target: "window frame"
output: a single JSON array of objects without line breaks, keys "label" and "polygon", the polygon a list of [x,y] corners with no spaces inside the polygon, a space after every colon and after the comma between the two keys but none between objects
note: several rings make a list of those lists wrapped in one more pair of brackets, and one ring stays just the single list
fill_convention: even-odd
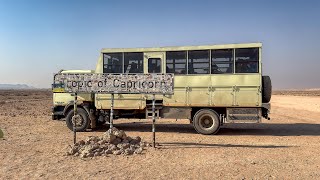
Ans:
[{"label": "window frame", "polygon": [[[234,48],[234,74],[259,74],[260,72],[260,48],[258,47],[245,47],[243,48]],[[237,67],[236,69],[237,62],[236,57],[237,59],[236,52],[237,49],[256,49],[258,54],[257,55],[257,60],[248,60],[250,61],[245,60],[245,62],[241,62],[247,64],[251,62],[255,62],[257,66],[256,69],[258,70],[255,72],[237,72]]]},{"label": "window frame", "polygon": [[[123,74],[124,70],[124,53],[122,52],[112,52],[108,53],[103,53],[103,73],[114,74]],[[118,73],[118,72],[115,73],[111,72],[105,72],[105,65],[109,65],[105,63],[105,55],[109,55],[107,54],[121,54],[121,58],[122,56],[120,63],[121,61],[121,65],[114,65],[113,62],[111,66],[113,67],[114,66],[121,66],[122,72]]]},{"label": "window frame", "polygon": [[[144,72],[144,53],[142,52],[123,52],[123,74],[143,74]],[[141,59],[142,57],[141,62],[142,62],[141,67],[142,67],[141,72],[136,73],[132,73],[128,72],[128,73],[125,72],[126,68],[125,67],[130,65],[131,64],[126,64],[126,54],[131,54],[129,53],[136,54],[141,53]],[[138,61],[140,61],[139,59]]]},{"label": "window frame", "polygon": [[[175,51],[167,51],[165,52],[166,58],[165,56],[166,60],[166,73],[168,73],[167,70],[167,65],[171,65],[173,66],[172,70],[174,71],[173,74],[176,75],[187,75],[188,73],[187,65],[188,63],[188,58],[187,60],[188,54],[187,56],[188,52],[189,51],[183,50],[179,50]],[[177,63],[175,62],[177,59],[169,59],[172,60],[172,63],[168,63],[168,53],[177,53],[179,52],[183,52],[185,56],[184,63]],[[176,65],[175,67],[176,64],[184,64],[185,67],[183,68],[178,68],[179,70],[183,70],[186,72],[184,73],[176,73],[176,67],[175,69]],[[179,60],[180,60],[182,59],[178,59]]]},{"label": "window frame", "polygon": [[[188,50],[187,53],[187,75],[210,75],[211,68],[210,65],[210,49],[202,49],[198,50]],[[208,63],[208,72],[206,73],[189,73],[189,64],[192,64],[188,61],[192,59],[189,59],[189,53],[193,51],[193,52],[196,51],[207,51],[208,53],[208,62],[201,62],[199,63],[199,62],[195,64],[205,64]],[[194,68],[193,66],[193,70],[196,69],[202,69],[200,68]],[[196,63],[192,63],[194,64]]]},{"label": "window frame", "polygon": [[[234,74],[235,72],[235,49],[233,48],[227,48],[225,49],[210,49],[210,58],[211,56],[210,61],[211,62],[210,71],[211,71],[210,74],[218,75],[219,74]],[[215,61],[215,64],[231,64],[232,66],[232,71],[230,72],[214,73],[212,71],[212,64],[214,61],[213,62],[213,57],[212,53],[213,51],[217,51],[221,50],[219,51],[224,50],[231,50],[232,52],[232,56],[231,54],[232,60],[230,61]]]}]

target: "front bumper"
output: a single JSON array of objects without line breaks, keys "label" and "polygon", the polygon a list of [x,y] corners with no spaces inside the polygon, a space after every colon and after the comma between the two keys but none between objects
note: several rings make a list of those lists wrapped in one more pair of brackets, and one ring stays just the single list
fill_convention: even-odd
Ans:
[{"label": "front bumper", "polygon": [[64,107],[62,106],[54,106],[56,107],[52,107],[52,120],[59,120],[65,117],[63,111]]}]

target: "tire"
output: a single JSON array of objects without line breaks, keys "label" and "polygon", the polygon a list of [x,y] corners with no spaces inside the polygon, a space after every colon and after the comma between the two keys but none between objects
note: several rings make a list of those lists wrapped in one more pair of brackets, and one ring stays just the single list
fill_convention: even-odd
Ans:
[{"label": "tire", "polygon": [[[78,132],[85,131],[89,125],[89,117],[87,113],[84,109],[80,108],[77,109],[78,113],[80,119],[81,118],[79,123],[76,127],[76,131]],[[72,119],[74,115],[74,109],[71,109],[67,114],[66,119],[66,123],[68,128],[72,131],[73,131],[73,124]]]},{"label": "tire", "polygon": [[196,113],[193,118],[193,124],[194,128],[198,133],[206,135],[212,134],[216,134],[219,131],[220,127],[220,123],[218,114],[214,111],[209,109],[202,109],[197,112]]},{"label": "tire", "polygon": [[262,101],[263,103],[267,103],[270,102],[272,93],[272,89],[271,78],[268,76],[262,76]]}]

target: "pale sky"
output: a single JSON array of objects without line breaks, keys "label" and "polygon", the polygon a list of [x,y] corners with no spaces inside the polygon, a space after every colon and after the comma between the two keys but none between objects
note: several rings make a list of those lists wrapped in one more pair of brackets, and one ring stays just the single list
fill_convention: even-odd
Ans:
[{"label": "pale sky", "polygon": [[66,1],[50,0],[0,0],[0,83],[24,83],[36,87],[47,88],[51,86],[53,75],[61,69],[95,69],[100,49],[105,48],[176,46],[260,42],[263,42],[263,73],[272,77],[274,89],[293,88],[320,88],[320,82],[320,1],[278,1],[274,0],[264,1],[249,0],[233,1],[154,1],[150,0],[146,1],[122,1],[72,0]]}]

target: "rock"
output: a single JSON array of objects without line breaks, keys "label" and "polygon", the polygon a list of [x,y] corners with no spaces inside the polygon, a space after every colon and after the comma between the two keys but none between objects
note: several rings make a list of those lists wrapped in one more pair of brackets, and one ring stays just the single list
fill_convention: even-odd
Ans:
[{"label": "rock", "polygon": [[135,139],[140,143],[141,142],[141,138],[138,136],[136,136]]},{"label": "rock", "polygon": [[139,146],[140,144],[140,147],[144,148],[142,147],[145,147],[145,143],[144,142],[140,142]]},{"label": "rock", "polygon": [[133,139],[129,136],[127,136],[126,140],[129,142]]},{"label": "rock", "polygon": [[129,148],[127,149],[125,149],[124,152],[125,155],[132,155],[134,152],[134,150]]},{"label": "rock", "polygon": [[88,152],[87,157],[93,157],[95,155],[93,153],[89,153]]},{"label": "rock", "polygon": [[85,140],[88,141],[92,142],[96,142],[100,139],[98,137],[94,136],[90,136]]},{"label": "rock", "polygon": [[109,134],[111,133],[107,131],[107,132],[104,133],[102,139],[106,141],[107,142],[111,143],[112,142],[117,138],[114,134]]},{"label": "rock", "polygon": [[139,143],[136,139],[132,139],[130,142],[130,144],[139,144]]},{"label": "rock", "polygon": [[93,136],[89,136],[86,140],[82,140],[71,146],[69,145],[66,150],[67,150],[66,155],[80,156],[82,158],[93,157],[94,160],[98,156],[106,156],[109,154],[119,155],[121,154],[128,155],[137,154],[141,154],[143,150],[143,147],[148,146],[148,143],[141,142],[141,138],[139,136],[132,138],[126,135],[124,131],[115,128],[111,128],[113,129],[104,133],[102,137]]},{"label": "rock", "polygon": [[130,144],[128,143],[121,143],[116,146],[120,149],[125,149],[129,148]]},{"label": "rock", "polygon": [[108,148],[109,150],[113,151],[118,150],[117,146],[113,145],[115,144],[110,144]]},{"label": "rock", "polygon": [[113,154],[116,155],[120,155],[121,153],[121,151],[120,150],[117,150],[113,151]]},{"label": "rock", "polygon": [[107,141],[103,139],[99,141],[98,142],[99,145],[103,145],[103,144],[107,143]]},{"label": "rock", "polygon": [[84,145],[86,143],[84,142],[86,141],[82,140],[77,143],[80,145]]},{"label": "rock", "polygon": [[99,148],[99,145],[97,144],[92,145],[92,148],[90,149],[95,150]]},{"label": "rock", "polygon": [[86,158],[88,156],[85,154],[80,154],[81,159],[82,158]]},{"label": "rock", "polygon": [[88,146],[84,146],[84,148],[82,150],[83,153],[87,153],[88,154],[92,152],[92,146],[90,145],[86,145]]},{"label": "rock", "polygon": [[134,153],[137,154],[141,154],[143,150],[144,149],[140,147],[136,149],[135,149]]},{"label": "rock", "polygon": [[118,145],[120,143],[121,143],[122,140],[120,138],[116,138],[114,141],[110,142],[111,144]]},{"label": "rock", "polygon": [[73,155],[77,152],[77,148],[73,147],[71,147],[68,152],[68,155]]},{"label": "rock", "polygon": [[123,142],[121,143],[127,143],[131,142],[127,139],[125,139],[121,141]]},{"label": "rock", "polygon": [[103,152],[106,154],[112,154],[114,152],[112,150],[108,149]]}]

